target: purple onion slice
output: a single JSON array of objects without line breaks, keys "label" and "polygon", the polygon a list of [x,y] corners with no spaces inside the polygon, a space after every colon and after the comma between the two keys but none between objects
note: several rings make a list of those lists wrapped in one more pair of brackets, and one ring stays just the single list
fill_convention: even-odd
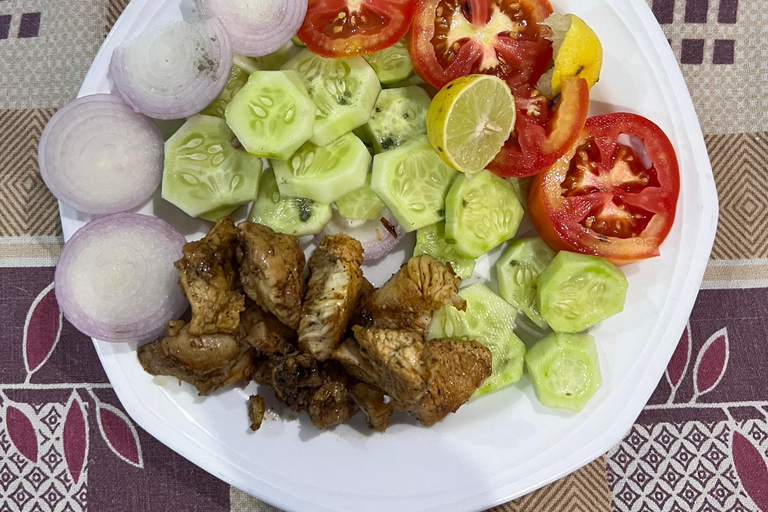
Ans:
[{"label": "purple onion slice", "polygon": [[250,57],[260,57],[275,52],[288,42],[296,33],[302,24],[306,14],[308,4],[307,0],[196,0],[197,7],[202,18],[218,18],[223,22],[231,38],[234,53]]},{"label": "purple onion slice", "polygon": [[173,263],[182,257],[182,249],[186,241],[183,235],[164,220],[135,213],[121,213],[100,218],[85,225],[65,244],[55,272],[55,292],[62,312],[75,327],[87,335],[101,340],[113,342],[142,341],[157,337],[162,332],[167,321],[181,316],[187,307],[187,302],[177,282],[178,278]]},{"label": "purple onion slice", "polygon": [[120,96],[138,112],[157,119],[178,119],[190,116],[201,111],[216,99],[223,90],[229,77],[233,59],[231,43],[223,24],[216,19],[194,22],[178,21],[169,24],[150,34],[142,35],[114,51],[109,70],[110,75]]},{"label": "purple onion slice", "polygon": [[364,251],[364,260],[368,262],[379,259],[392,252],[404,237],[405,232],[395,219],[389,209],[384,208],[381,213],[381,220],[351,220],[343,218],[334,207],[333,217],[315,238],[318,244],[327,235],[344,233],[360,242]]}]

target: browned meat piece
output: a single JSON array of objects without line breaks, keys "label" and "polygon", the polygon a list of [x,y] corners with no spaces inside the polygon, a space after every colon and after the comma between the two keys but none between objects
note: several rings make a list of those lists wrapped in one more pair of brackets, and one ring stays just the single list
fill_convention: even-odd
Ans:
[{"label": "browned meat piece", "polygon": [[[164,353],[173,358],[192,371],[205,373],[225,366],[241,352],[241,344],[237,342],[231,334],[205,334],[198,336],[192,336],[189,332],[189,325],[183,325],[183,322],[177,320],[171,327],[166,330],[167,335],[160,340]],[[182,324],[182,328],[178,330],[178,322]]]},{"label": "browned meat piece", "polygon": [[343,366],[346,371],[358,379],[381,388],[395,401],[401,403],[410,403],[417,402],[427,390],[427,373],[422,357],[424,346],[423,337],[416,332],[384,329],[366,329],[359,326],[353,326],[355,340],[348,339],[332,354]]},{"label": "browned meat piece", "polygon": [[417,404],[405,405],[404,409],[426,426],[430,426],[441,420],[448,414],[454,412],[469,399],[476,390],[491,374],[491,353],[489,349],[476,341],[464,341],[449,339],[434,339],[428,341],[424,355],[425,365],[429,373],[429,386],[427,392]]},{"label": "browned meat piece", "polygon": [[265,403],[263,398],[258,395],[253,395],[249,397],[248,406],[249,417],[251,422],[250,427],[252,431],[257,431],[260,427],[263,421],[265,412]]},{"label": "browned meat piece", "polygon": [[287,354],[297,351],[297,332],[283,324],[273,315],[264,311],[252,302],[246,305],[246,309],[241,315],[241,325],[244,330],[245,341],[263,353],[268,354]]},{"label": "browned meat piece", "polygon": [[344,383],[337,381],[325,382],[313,395],[308,408],[308,412],[311,420],[316,427],[321,429],[347,422],[356,414],[359,409],[354,399],[347,389]]},{"label": "browned meat piece", "polygon": [[385,395],[383,391],[367,383],[360,382],[350,386],[349,391],[360,409],[365,413],[367,422],[370,427],[376,430],[383,432],[388,428],[394,410],[394,406],[392,400],[385,404]]},{"label": "browned meat piece", "polygon": [[295,330],[299,328],[301,308],[302,282],[305,260],[303,252],[296,237],[277,233],[268,227],[250,222],[244,222],[238,225],[241,242],[236,252],[237,260],[240,265],[240,279],[245,293],[267,311],[275,315],[281,322]]},{"label": "browned meat piece", "polygon": [[236,270],[235,251],[239,241],[238,233],[231,218],[225,217],[218,222],[206,237],[199,241],[188,243],[183,247],[183,258],[175,263],[179,276],[179,282],[192,307],[192,317],[189,330],[192,335],[220,333],[233,333],[238,326],[240,313],[244,308],[244,295],[237,290],[239,281]]},{"label": "browned meat piece", "polygon": [[466,309],[466,301],[459,296],[458,289],[461,279],[455,275],[451,267],[427,255],[420,255],[411,259],[379,289],[374,292],[364,305],[371,317],[375,326],[379,328],[415,330],[425,336],[428,331],[433,312],[445,305],[450,304],[462,311]]},{"label": "browned meat piece", "polygon": [[301,313],[301,320],[299,330],[299,344],[302,349],[312,354],[321,361],[327,359],[339,343],[346,330],[349,320],[356,305],[363,281],[361,266],[363,259],[363,251],[359,242],[344,234],[325,236],[309,261],[310,274],[307,291]]},{"label": "browned meat piece", "polygon": [[348,328],[354,325],[360,325],[366,327],[371,327],[373,323],[370,313],[366,308],[366,304],[368,299],[376,290],[372,283],[363,277],[360,291],[357,303],[349,322]]}]

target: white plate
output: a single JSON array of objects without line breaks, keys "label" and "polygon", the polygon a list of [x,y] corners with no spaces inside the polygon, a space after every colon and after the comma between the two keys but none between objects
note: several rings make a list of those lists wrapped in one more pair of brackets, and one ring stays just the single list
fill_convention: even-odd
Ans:
[{"label": "white plate", "polygon": [[[134,346],[93,341],[110,380],[125,409],[138,424],[169,447],[226,482],[282,508],[296,511],[431,510],[442,512],[480,510],[515,498],[553,481],[595,459],[621,440],[633,423],[661,377],[692,309],[712,246],[717,220],[717,197],[704,141],[686,85],[665,37],[644,0],[554,0],[556,11],[579,14],[599,35],[606,51],[602,79],[593,91],[593,114],[624,110],[643,114],[658,123],[673,141],[681,164],[682,187],[675,226],[662,248],[662,257],[625,267],[630,284],[626,310],[592,330],[597,341],[605,384],[582,413],[574,415],[540,407],[527,380],[467,405],[429,430],[401,418],[384,434],[370,433],[360,422],[320,433],[304,418],[267,420],[256,434],[249,433],[245,401],[257,385],[226,390],[206,399],[197,398],[190,385],[178,386],[174,379],[151,378],[138,364]],[[113,49],[127,38],[166,21],[195,16],[190,0],[132,0],[97,55],[79,94],[110,92],[107,69]],[[158,198],[140,210],[169,220],[191,239],[201,236],[208,225],[188,218]],[[376,269],[366,269],[366,274],[379,284],[405,260],[405,250],[401,250]],[[60,214],[66,239],[89,218],[62,205]],[[489,261],[479,264],[477,273],[488,277]]]}]

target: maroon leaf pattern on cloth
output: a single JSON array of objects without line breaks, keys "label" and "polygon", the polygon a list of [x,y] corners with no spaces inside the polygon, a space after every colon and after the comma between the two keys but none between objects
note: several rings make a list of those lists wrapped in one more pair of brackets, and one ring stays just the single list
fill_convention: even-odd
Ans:
[{"label": "maroon leaf pattern on cloth", "polygon": [[88,429],[82,402],[76,392],[73,392],[66,409],[62,438],[64,458],[71,477],[74,482],[78,483],[85,465],[88,448]]},{"label": "maroon leaf pattern on cloth", "polygon": [[733,436],[731,449],[736,471],[743,487],[749,496],[757,506],[759,510],[764,512],[768,511],[768,467],[762,455],[748,439],[739,432],[734,432]]},{"label": "maroon leaf pattern on cloth", "polygon": [[110,405],[99,402],[97,406],[97,421],[103,438],[111,450],[122,460],[136,467],[143,468],[143,460],[139,438],[135,428],[132,423],[122,411]]},{"label": "maroon leaf pattern on cloth", "polygon": [[665,375],[672,388],[672,398],[674,397],[674,393],[679,386],[682,379],[688,367],[691,353],[691,346],[690,325],[688,324],[682,333],[681,338],[674,353],[668,364]]},{"label": "maroon leaf pattern on cloth", "polygon": [[729,345],[727,329],[723,328],[715,333],[709,338],[700,351],[696,362],[694,374],[694,386],[697,396],[708,392],[715,388],[722,378],[727,368],[729,353]]},{"label": "maroon leaf pattern on cloth", "polygon": [[48,359],[58,343],[61,333],[63,322],[62,316],[55,296],[54,283],[50,283],[34,300],[28,312],[24,326],[23,337],[23,349],[25,366],[29,376],[41,368]]},{"label": "maroon leaf pattern on cloth", "polygon": [[22,411],[16,407],[9,405],[6,409],[5,421],[8,434],[13,444],[22,455],[35,464],[38,459],[38,441],[35,429],[29,417]]}]

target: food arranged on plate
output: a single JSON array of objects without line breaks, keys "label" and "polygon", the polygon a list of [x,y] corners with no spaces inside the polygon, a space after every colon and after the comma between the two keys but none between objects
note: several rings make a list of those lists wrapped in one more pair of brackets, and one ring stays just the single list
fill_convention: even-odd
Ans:
[{"label": "food arranged on plate", "polygon": [[[269,0],[253,3],[224,0],[196,0],[201,20],[175,22],[138,36],[114,52],[109,70],[115,93],[81,97],[56,113],[42,135],[39,156],[42,178],[59,200],[85,214],[106,215],[87,224],[65,245],[56,273],[56,291],[63,313],[80,331],[101,340],[147,342],[138,347],[138,359],[148,374],[174,376],[206,396],[223,387],[254,380],[320,429],[347,422],[361,409],[372,429],[385,431],[396,409],[429,427],[469,401],[529,377],[540,404],[579,413],[602,384],[596,340],[585,331],[624,309],[629,284],[619,266],[657,256],[673,224],[681,182],[673,144],[656,124],[638,114],[618,112],[589,118],[590,91],[599,81],[604,53],[596,32],[576,15],[554,13],[548,0]],[[128,212],[146,202],[159,186],[164,200],[192,217],[215,223],[203,239],[189,242],[172,226],[159,219]],[[415,238],[414,255],[378,289],[363,274],[363,264],[380,264],[407,237]],[[462,280],[474,278],[476,262],[500,247],[491,279],[461,287]],[[253,395],[246,406],[254,431],[266,415],[263,396]],[[153,119],[185,120],[165,143]],[[248,220],[236,224],[232,213],[249,203]],[[520,232],[527,214],[535,230]]]}]

